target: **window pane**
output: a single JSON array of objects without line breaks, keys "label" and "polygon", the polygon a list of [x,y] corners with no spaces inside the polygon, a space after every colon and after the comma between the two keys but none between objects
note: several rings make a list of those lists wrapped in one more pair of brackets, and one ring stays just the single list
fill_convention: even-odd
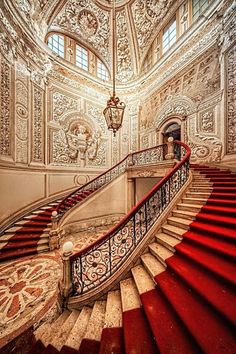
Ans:
[{"label": "window pane", "polygon": [[172,22],[164,29],[163,34],[163,53],[165,53],[167,49],[169,49],[172,44],[176,41],[176,20],[175,20]]},{"label": "window pane", "polygon": [[87,71],[88,71],[88,51],[82,47],[78,45],[76,45],[76,65],[81,68]]},{"label": "window pane", "polygon": [[109,81],[109,75],[107,70],[104,64],[98,59],[97,60],[97,76],[102,79],[107,81],[108,79]]},{"label": "window pane", "polygon": [[54,34],[48,38],[48,44],[49,48],[53,50],[55,53],[64,58],[64,37],[60,35]]}]

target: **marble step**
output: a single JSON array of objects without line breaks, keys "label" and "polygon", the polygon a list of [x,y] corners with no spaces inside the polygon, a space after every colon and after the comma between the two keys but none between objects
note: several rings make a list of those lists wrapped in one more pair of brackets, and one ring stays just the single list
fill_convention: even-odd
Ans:
[{"label": "marble step", "polygon": [[187,192],[186,195],[187,197],[192,198],[204,198],[208,199],[211,193],[207,192]]},{"label": "marble step", "polygon": [[134,279],[136,286],[140,295],[148,291],[155,289],[155,283],[151,276],[149,274],[145,269],[143,265],[140,265],[136,266],[131,269],[132,275]]},{"label": "marble step", "polygon": [[182,200],[183,203],[186,204],[195,204],[204,205],[206,202],[208,198],[199,198],[187,197],[183,197]]},{"label": "marble step", "polygon": [[34,333],[36,340],[40,340],[46,348],[49,345],[55,334],[56,333],[58,332],[63,324],[67,319],[70,316],[71,312],[67,310],[66,310],[52,323],[46,323],[42,325],[34,331]]},{"label": "marble step", "polygon": [[152,278],[153,277],[163,272],[166,268],[166,264],[162,264],[156,257],[149,252],[147,253],[146,253],[141,256],[141,260],[143,265]]},{"label": "marble step", "polygon": [[176,217],[181,218],[187,219],[192,221],[194,220],[197,213],[192,211],[185,210],[181,210],[177,209],[172,212],[172,216]]},{"label": "marble step", "polygon": [[90,319],[89,320],[86,332],[84,338],[91,340],[100,341],[105,318],[106,305],[106,301],[96,301],[93,307]]},{"label": "marble step", "polygon": [[156,242],[154,242],[149,245],[149,247],[150,253],[157,258],[158,261],[164,266],[166,266],[165,260],[173,255],[173,252],[168,249],[162,245]]},{"label": "marble step", "polygon": [[176,251],[174,247],[182,241],[174,237],[164,233],[158,233],[156,236],[156,242],[162,245],[168,249],[172,252]]},{"label": "marble step", "polygon": [[200,205],[201,204],[192,204],[184,203],[181,203],[177,204],[177,210],[189,211],[190,212],[198,213],[201,209],[204,204]]},{"label": "marble step", "polygon": [[65,343],[65,346],[78,350],[87,329],[88,323],[91,316],[92,310],[92,308],[84,306],[79,315],[67,339]]},{"label": "marble step", "polygon": [[213,189],[211,186],[193,186],[192,187],[191,186],[189,190],[191,193],[198,192],[202,192],[211,193]]},{"label": "marble step", "polygon": [[188,230],[189,228],[189,226],[192,222],[193,221],[188,219],[172,216],[171,216],[167,218],[167,223],[174,226],[182,228]]},{"label": "marble step", "polygon": [[121,295],[119,290],[115,291],[111,291],[108,293],[106,305],[105,319],[104,326],[106,328],[122,327],[122,310]]},{"label": "marble step", "polygon": [[166,224],[162,226],[162,232],[174,237],[179,240],[182,240],[182,236],[186,231],[186,229],[185,229],[168,224]]},{"label": "marble step", "polygon": [[50,344],[56,349],[57,349],[59,352],[67,340],[69,336],[71,331],[75,324],[79,316],[80,312],[76,310],[73,310],[63,324],[58,328],[57,332],[54,332],[54,336],[52,339]]},{"label": "marble step", "polygon": [[120,282],[120,287],[122,306],[122,310],[123,312],[139,308],[141,307],[141,303],[137,288],[133,279],[131,277]]}]

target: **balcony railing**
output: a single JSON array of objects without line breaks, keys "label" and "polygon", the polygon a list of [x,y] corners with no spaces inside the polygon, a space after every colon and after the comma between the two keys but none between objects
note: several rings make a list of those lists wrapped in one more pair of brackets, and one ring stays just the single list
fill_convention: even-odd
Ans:
[{"label": "balcony railing", "polygon": [[[183,186],[187,182],[189,174],[189,166],[190,150],[188,146],[180,142],[175,142],[179,148],[174,150],[178,152],[178,157],[180,160],[170,172],[155,185],[152,189],[119,223],[100,239],[83,250],[75,254],[70,257],[70,269],[72,288],[72,295],[80,295],[86,293],[100,285],[109,279],[132,253],[143,239],[147,233]],[[114,168],[105,173],[96,180],[91,182],[94,187],[102,185],[119,175],[120,171],[124,171],[128,163],[136,165],[159,161],[163,159],[164,146],[150,149],[130,155]]]}]

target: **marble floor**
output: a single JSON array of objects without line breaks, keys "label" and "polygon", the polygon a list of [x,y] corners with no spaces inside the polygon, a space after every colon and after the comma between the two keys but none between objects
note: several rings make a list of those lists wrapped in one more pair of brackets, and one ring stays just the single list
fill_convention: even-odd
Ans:
[{"label": "marble floor", "polygon": [[[5,345],[17,336],[33,325],[38,324],[45,320],[50,322],[54,319],[58,311],[56,304],[59,296],[59,289],[58,285],[62,277],[62,270],[61,249],[56,251],[44,253],[11,261],[6,262],[0,265],[0,348]],[[64,241],[71,240],[74,245],[74,254],[84,248],[104,235],[114,224],[108,224],[67,235]],[[51,318],[47,318],[47,313],[50,313]]]}]

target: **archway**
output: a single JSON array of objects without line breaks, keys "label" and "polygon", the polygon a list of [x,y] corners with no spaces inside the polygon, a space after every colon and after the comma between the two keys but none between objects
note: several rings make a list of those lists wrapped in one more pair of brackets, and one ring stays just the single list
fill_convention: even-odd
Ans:
[{"label": "archway", "polygon": [[173,137],[175,141],[176,140],[181,140],[181,125],[179,123],[175,122],[172,122],[166,125],[165,126],[162,132],[163,138],[163,143],[166,143],[169,137]]}]

